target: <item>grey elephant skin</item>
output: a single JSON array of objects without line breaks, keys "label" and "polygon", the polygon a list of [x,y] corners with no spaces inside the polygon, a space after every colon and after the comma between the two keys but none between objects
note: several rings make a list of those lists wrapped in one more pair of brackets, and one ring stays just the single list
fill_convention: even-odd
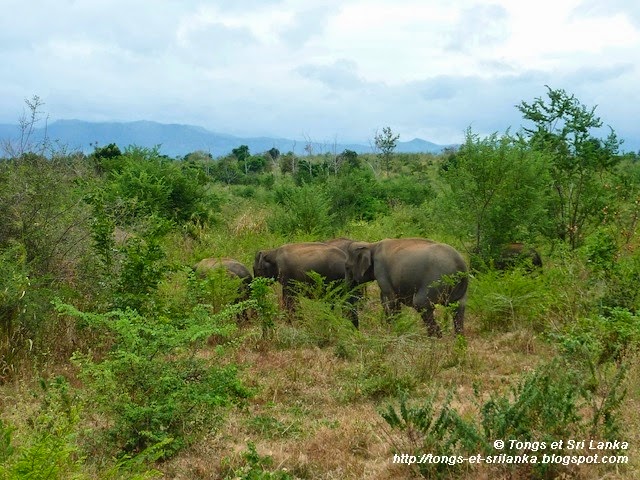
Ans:
[{"label": "grey elephant skin", "polygon": [[193,266],[193,270],[202,278],[206,277],[207,273],[217,269],[223,269],[232,277],[241,279],[242,281],[239,287],[238,301],[248,300],[250,294],[250,290],[249,286],[254,277],[246,266],[237,260],[230,258],[223,257],[221,258],[206,258],[201,260]]},{"label": "grey elephant skin", "polygon": [[456,333],[463,334],[464,313],[468,283],[468,267],[461,255],[451,246],[425,239],[415,238],[406,239],[386,239],[375,243],[355,242],[349,244],[346,267],[346,278],[349,283],[358,284],[376,280],[381,290],[381,299],[387,316],[397,312],[402,304],[411,306],[420,312],[430,335],[441,336],[442,332],[434,317],[434,309],[437,304],[447,305],[458,301],[454,317],[454,328]]},{"label": "grey elephant skin", "polygon": [[[253,268],[255,277],[265,277],[277,280],[283,286],[283,302],[286,309],[293,310],[295,294],[294,288],[296,282],[311,284],[312,279],[308,274],[313,271],[322,276],[326,282],[339,281],[345,282],[345,272],[346,254],[338,247],[321,242],[288,243],[279,248],[257,251]],[[358,322],[353,305],[355,298],[350,298],[349,316],[354,325],[358,327]]]},{"label": "grey elephant skin", "polygon": [[347,254],[348,254],[348,249],[351,244],[356,241],[345,237],[340,237],[338,238],[331,239],[323,242],[324,243],[338,248]]},{"label": "grey elephant skin", "polygon": [[494,265],[497,270],[506,270],[521,266],[530,271],[534,269],[542,268],[542,260],[540,255],[537,250],[522,243],[514,242],[506,245],[501,249],[499,258]]}]

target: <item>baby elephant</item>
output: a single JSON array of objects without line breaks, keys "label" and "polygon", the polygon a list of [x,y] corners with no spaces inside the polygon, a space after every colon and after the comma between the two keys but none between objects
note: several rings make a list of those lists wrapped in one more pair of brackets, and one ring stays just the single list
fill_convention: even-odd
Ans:
[{"label": "baby elephant", "polygon": [[238,301],[247,300],[250,296],[250,284],[253,279],[253,276],[246,266],[234,259],[222,257],[224,258],[207,258],[203,259],[194,265],[193,269],[201,278],[205,278],[209,272],[219,269],[224,269],[229,276],[240,279],[242,281],[239,287],[238,294]]}]

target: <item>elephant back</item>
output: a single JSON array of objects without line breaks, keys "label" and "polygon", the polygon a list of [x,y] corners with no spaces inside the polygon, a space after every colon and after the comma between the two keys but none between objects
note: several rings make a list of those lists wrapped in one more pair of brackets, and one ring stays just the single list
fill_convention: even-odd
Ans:
[{"label": "elephant back", "polygon": [[328,280],[335,280],[344,279],[344,268],[347,258],[345,252],[335,246],[320,242],[305,242],[284,245],[278,249],[277,262],[280,277],[287,277],[291,279],[303,281],[308,279],[308,272],[314,271],[326,278]]},{"label": "elephant back", "polygon": [[251,273],[245,265],[234,259],[225,257],[219,258],[212,257],[203,259],[196,264],[193,268],[198,275],[202,277],[206,276],[208,272],[218,269],[223,269],[230,275],[244,280],[250,282],[253,278]]}]

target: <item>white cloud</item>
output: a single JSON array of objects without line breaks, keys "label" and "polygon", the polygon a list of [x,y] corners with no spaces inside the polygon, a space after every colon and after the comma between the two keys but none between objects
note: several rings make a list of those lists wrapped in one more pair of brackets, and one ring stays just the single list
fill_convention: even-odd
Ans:
[{"label": "white cloud", "polygon": [[521,118],[515,104],[545,94],[544,84],[573,93],[586,105],[598,105],[598,113],[623,136],[640,137],[635,126],[640,110],[637,88],[640,76],[640,9],[634,0],[541,0],[537,2],[450,0],[319,0],[297,1],[228,0],[208,4],[193,0],[160,3],[149,0],[75,1],[3,1],[4,10],[13,14],[0,17],[0,62],[8,67],[0,80],[0,122],[15,122],[22,111],[22,99],[38,93],[45,101],[51,120],[68,117],[95,120],[129,120],[140,119],[197,124],[213,130],[244,135],[271,135],[366,141],[378,127],[389,125],[407,140],[416,136],[440,143],[459,142],[467,125],[484,134],[519,126]]}]

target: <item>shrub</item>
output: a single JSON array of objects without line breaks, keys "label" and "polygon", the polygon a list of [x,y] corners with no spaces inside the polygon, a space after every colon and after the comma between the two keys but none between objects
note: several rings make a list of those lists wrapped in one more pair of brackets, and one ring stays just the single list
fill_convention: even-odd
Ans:
[{"label": "shrub", "polygon": [[535,330],[541,330],[544,326],[545,313],[552,300],[549,294],[549,287],[542,276],[531,275],[519,268],[503,273],[492,271],[476,274],[474,281],[470,283],[469,301],[468,305],[470,310],[478,314],[482,329],[486,331],[516,329],[523,326]]},{"label": "shrub", "polygon": [[134,223],[136,219],[155,214],[166,219],[181,223],[193,220],[204,221],[209,219],[211,207],[218,208],[219,200],[205,190],[202,180],[187,167],[183,168],[180,164],[161,156],[156,149],[147,149],[136,147],[129,147],[117,160],[117,164],[110,169],[106,183],[91,194],[87,196],[87,200],[94,205],[98,204],[107,209],[110,216],[125,224]]},{"label": "shrub", "polygon": [[88,478],[81,474],[82,461],[76,439],[80,408],[79,403],[72,393],[66,379],[58,377],[50,382],[40,381],[41,392],[36,396],[40,398],[40,407],[29,420],[32,429],[19,445],[12,445],[12,427],[5,426],[0,419],[0,478],[10,480],[17,479],[51,479]]},{"label": "shrub", "polygon": [[351,169],[344,174],[333,178],[327,183],[327,195],[330,200],[331,209],[341,224],[353,220],[371,220],[382,214],[388,213],[389,209],[386,201],[384,192],[371,170]]},{"label": "shrub", "polygon": [[328,197],[320,187],[315,185],[304,185],[297,187],[282,185],[274,191],[278,205],[274,213],[268,220],[268,224],[271,230],[286,236],[297,234],[308,234],[321,237],[331,234],[334,217]]},{"label": "shrub", "polygon": [[580,372],[583,379],[582,392],[591,410],[591,417],[589,426],[591,436],[601,431],[609,439],[615,439],[620,430],[620,420],[616,414],[626,393],[623,383],[628,367],[628,362],[636,356],[640,348],[640,317],[623,308],[613,308],[605,314],[579,320],[562,331],[549,336],[557,341],[566,360],[574,369]]},{"label": "shrub", "polygon": [[[408,406],[405,399],[401,398],[399,408],[392,406],[381,412],[382,417],[391,428],[402,433],[401,437],[391,436],[393,446],[401,453],[409,452],[417,457],[427,452],[444,457],[446,461],[438,463],[424,463],[417,466],[420,474],[427,478],[444,477],[467,468],[464,462],[455,460],[480,453],[485,456],[503,454],[508,456],[526,454],[537,457],[537,462],[514,464],[504,462],[485,466],[489,469],[508,470],[510,476],[533,478],[553,478],[565,467],[557,464],[542,463],[541,456],[545,454],[562,454],[562,449],[551,449],[551,442],[566,438],[579,438],[584,432],[584,425],[581,413],[583,402],[580,373],[557,361],[540,367],[528,375],[505,395],[493,395],[481,404],[481,392],[475,392],[478,417],[463,416],[451,406],[453,395],[449,394],[438,408],[433,395],[420,406]],[[497,439],[505,439],[504,449],[495,450],[493,442]],[[615,416],[615,408],[608,413]]]},{"label": "shrub", "polygon": [[231,317],[247,305],[236,305],[212,317],[204,307],[196,307],[178,322],[161,316],[143,316],[133,310],[113,311],[103,314],[82,313],[73,307],[57,302],[58,312],[75,318],[81,323],[103,331],[113,337],[113,346],[105,358],[97,358],[90,353],[75,353],[73,362],[79,367],[96,409],[107,415],[110,421],[106,429],[107,437],[120,452],[137,453],[155,445],[164,444],[162,456],[168,457],[187,444],[200,433],[210,427],[220,407],[247,397],[249,393],[236,376],[237,368],[233,365],[210,367],[201,359],[195,356],[195,348],[211,335],[227,339],[236,329]]},{"label": "shrub", "polygon": [[273,459],[269,456],[262,456],[258,454],[254,443],[249,443],[246,451],[242,453],[242,458],[244,465],[233,468],[229,459],[222,459],[224,480],[293,480],[294,477],[285,470],[279,469],[273,471]]}]

